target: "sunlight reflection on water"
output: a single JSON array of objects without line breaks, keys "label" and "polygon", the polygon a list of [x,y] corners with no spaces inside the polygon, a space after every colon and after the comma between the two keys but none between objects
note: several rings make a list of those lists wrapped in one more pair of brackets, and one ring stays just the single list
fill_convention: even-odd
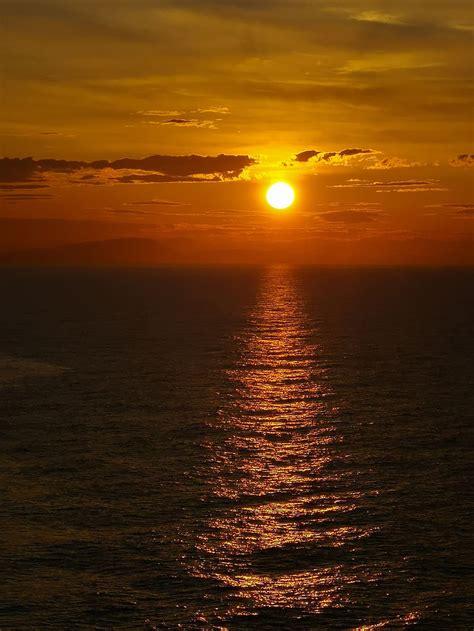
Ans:
[{"label": "sunlight reflection on water", "polygon": [[468,628],[473,619],[468,548],[472,527],[469,476],[471,470],[472,364],[467,350],[473,337],[472,271],[287,268],[180,269],[148,270],[1,270],[1,294],[12,297],[1,306],[0,396],[2,405],[2,530],[3,534],[1,628],[137,628],[258,630]]},{"label": "sunlight reflection on water", "polygon": [[[343,518],[357,507],[361,493],[354,485],[346,483],[347,473],[340,469],[332,446],[342,440],[337,427],[337,408],[333,404],[331,390],[325,377],[326,369],[318,357],[320,350],[314,325],[309,321],[291,269],[283,267],[274,267],[267,270],[257,304],[239,341],[241,353],[237,363],[228,373],[234,388],[221,411],[216,425],[226,433],[224,440],[210,446],[214,497],[229,501],[209,519],[199,538],[199,560],[193,570],[197,575],[218,580],[221,584],[234,589],[237,597],[249,603],[249,610],[258,607],[278,607],[302,609],[313,612],[346,606],[347,598],[344,586],[358,579],[332,555],[331,550],[345,547],[370,534],[375,529],[346,524]],[[376,576],[364,575],[364,581],[376,580]]]}]

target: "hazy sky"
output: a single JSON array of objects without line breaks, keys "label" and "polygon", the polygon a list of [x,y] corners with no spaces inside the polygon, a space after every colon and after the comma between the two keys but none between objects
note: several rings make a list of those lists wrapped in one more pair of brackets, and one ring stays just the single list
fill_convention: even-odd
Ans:
[{"label": "hazy sky", "polygon": [[[2,155],[21,160],[0,160],[0,250],[7,250],[122,237],[144,237],[163,241],[176,260],[289,260],[323,262],[473,263],[473,113],[472,104],[474,8],[471,0],[350,0],[342,2],[306,0],[1,0]],[[264,198],[266,186],[280,178],[294,185],[297,197],[294,207],[282,214],[269,209]]]}]

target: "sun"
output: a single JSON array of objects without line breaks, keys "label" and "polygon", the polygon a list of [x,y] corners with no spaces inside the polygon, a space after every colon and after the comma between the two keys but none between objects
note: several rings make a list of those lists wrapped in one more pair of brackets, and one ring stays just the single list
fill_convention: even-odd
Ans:
[{"label": "sun", "polygon": [[270,206],[279,210],[288,208],[293,203],[295,196],[293,188],[288,184],[284,182],[277,182],[269,187],[266,194],[266,198]]}]

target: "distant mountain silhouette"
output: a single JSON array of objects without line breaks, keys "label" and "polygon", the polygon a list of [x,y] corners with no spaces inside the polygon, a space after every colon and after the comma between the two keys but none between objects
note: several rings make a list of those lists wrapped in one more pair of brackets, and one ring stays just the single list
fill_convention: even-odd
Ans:
[{"label": "distant mountain silhouette", "polygon": [[0,254],[0,265],[49,265],[53,266],[64,265],[106,266],[110,265],[131,266],[151,266],[162,263],[175,261],[179,256],[180,248],[176,248],[176,241],[169,245],[157,240],[142,238],[121,238],[115,239],[72,244],[49,248],[36,248]]},{"label": "distant mountain silhouette", "polygon": [[45,266],[57,267],[64,266],[93,267],[107,266],[122,267],[152,267],[164,264],[241,264],[246,262],[262,264],[271,263],[349,265],[412,265],[433,266],[440,265],[473,266],[473,253],[467,249],[465,241],[444,242],[419,239],[408,241],[379,241],[375,239],[348,242],[335,248],[334,243],[321,241],[316,252],[312,250],[303,251],[298,259],[294,251],[274,244],[261,244],[256,252],[245,248],[217,246],[210,248],[200,247],[191,239],[183,238],[158,239],[127,237],[56,245],[52,247],[20,249],[0,252],[0,266]]}]

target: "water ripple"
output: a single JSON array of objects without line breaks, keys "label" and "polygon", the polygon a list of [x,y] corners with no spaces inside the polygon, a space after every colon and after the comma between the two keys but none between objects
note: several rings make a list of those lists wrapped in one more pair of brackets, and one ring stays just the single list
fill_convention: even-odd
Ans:
[{"label": "water ripple", "polygon": [[215,510],[201,527],[191,572],[204,579],[212,579],[233,590],[239,603],[236,613],[261,607],[269,608],[302,609],[315,614],[323,609],[347,606],[347,586],[355,581],[378,581],[378,573],[365,570],[362,578],[359,571],[342,562],[341,552],[354,551],[359,540],[369,537],[377,530],[377,524],[367,525],[360,517],[355,524],[350,516],[360,509],[366,491],[357,488],[357,471],[344,471],[344,456],[335,448],[343,439],[338,427],[338,409],[326,378],[327,368],[322,360],[317,329],[308,317],[295,279],[287,268],[271,268],[268,272],[255,308],[249,317],[248,326],[238,338],[238,355],[227,375],[230,384],[226,401],[214,423],[220,439],[207,444],[210,492],[214,497],[233,501]]}]

